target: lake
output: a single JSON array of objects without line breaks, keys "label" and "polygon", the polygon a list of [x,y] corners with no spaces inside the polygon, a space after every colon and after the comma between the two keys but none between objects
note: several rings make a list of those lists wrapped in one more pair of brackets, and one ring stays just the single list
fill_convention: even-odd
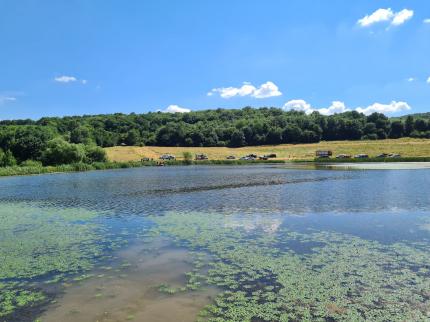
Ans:
[{"label": "lake", "polygon": [[311,168],[259,165],[255,166],[214,166],[158,167],[79,173],[0,178],[0,321],[75,321],[253,321],[430,321],[430,171],[426,169],[399,169]]}]

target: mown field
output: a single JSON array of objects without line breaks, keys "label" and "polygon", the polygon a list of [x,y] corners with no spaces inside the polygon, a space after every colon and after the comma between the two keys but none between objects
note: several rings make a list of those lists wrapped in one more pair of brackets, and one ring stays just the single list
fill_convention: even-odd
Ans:
[{"label": "mown field", "polygon": [[109,161],[134,161],[139,160],[145,157],[157,159],[163,154],[174,154],[178,159],[182,159],[182,154],[187,151],[193,154],[200,153],[208,155],[209,159],[216,160],[222,160],[231,155],[239,157],[252,153],[259,155],[272,153],[276,153],[278,159],[289,160],[313,160],[315,155],[315,150],[332,150],[334,154],[353,154],[366,153],[371,157],[383,153],[398,153],[405,157],[430,157],[430,139],[421,139],[404,138],[400,139],[391,139],[375,141],[337,141],[323,142],[312,144],[286,144],[270,146],[253,146],[238,148],[216,147],[170,147],[148,146],[141,147],[129,146],[121,146],[106,148]]}]

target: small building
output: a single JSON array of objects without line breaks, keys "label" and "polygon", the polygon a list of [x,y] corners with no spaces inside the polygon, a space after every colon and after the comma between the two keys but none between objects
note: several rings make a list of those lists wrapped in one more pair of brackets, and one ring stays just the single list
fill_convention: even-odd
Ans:
[{"label": "small building", "polygon": [[315,157],[324,158],[328,158],[328,157],[332,156],[332,151],[330,150],[317,150],[315,154],[317,156]]}]

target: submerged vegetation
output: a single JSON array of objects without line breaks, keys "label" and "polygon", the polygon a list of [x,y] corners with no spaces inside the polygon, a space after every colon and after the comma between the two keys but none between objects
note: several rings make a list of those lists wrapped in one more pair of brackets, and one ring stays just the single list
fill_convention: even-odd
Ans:
[{"label": "submerged vegetation", "polygon": [[83,273],[93,268],[96,259],[106,258],[105,250],[115,248],[115,238],[108,239],[108,233],[93,221],[98,216],[95,212],[82,209],[63,209],[23,204],[1,203],[0,217],[0,321],[9,321],[9,317],[13,315],[16,318],[10,320],[19,320],[16,310],[36,307],[50,300],[51,295],[42,286],[69,280],[76,281],[80,278],[75,275],[87,276]]},{"label": "submerged vegetation", "polygon": [[[172,238],[178,245],[190,248],[198,257],[193,271],[186,274],[192,277],[192,287],[172,288],[167,285],[160,287],[161,291],[171,294],[207,285],[215,285],[225,290],[216,298],[214,303],[204,308],[200,315],[200,321],[395,321],[423,321],[429,319],[430,311],[430,273],[428,247],[428,242],[412,244],[404,243],[384,244],[350,235],[327,231],[311,230],[304,232],[292,231],[275,221],[255,223],[253,219],[228,217],[217,214],[191,214],[170,213],[152,219],[158,225],[155,232]],[[302,251],[307,248],[291,247],[295,244],[307,246],[308,250]]]}]

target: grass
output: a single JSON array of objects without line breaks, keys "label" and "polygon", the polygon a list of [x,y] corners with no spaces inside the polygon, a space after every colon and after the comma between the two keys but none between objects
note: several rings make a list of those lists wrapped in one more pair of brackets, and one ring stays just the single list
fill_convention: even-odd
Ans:
[{"label": "grass", "polygon": [[189,152],[193,154],[202,153],[206,154],[210,160],[224,160],[227,156],[232,155],[239,157],[252,153],[259,155],[273,153],[277,153],[277,160],[306,160],[310,161],[314,160],[316,150],[332,150],[334,155],[339,154],[348,154],[353,155],[361,153],[365,153],[372,157],[382,153],[397,153],[402,155],[402,157],[430,157],[430,139],[422,139],[404,138],[400,139],[392,139],[373,141],[337,141],[323,142],[312,144],[287,144],[268,146],[255,146],[238,148],[216,147],[164,147],[152,146],[138,147],[118,146],[105,149],[110,161],[116,161],[120,162],[129,161],[136,161],[145,157],[157,160],[161,154],[173,154],[181,161],[184,152]]}]

